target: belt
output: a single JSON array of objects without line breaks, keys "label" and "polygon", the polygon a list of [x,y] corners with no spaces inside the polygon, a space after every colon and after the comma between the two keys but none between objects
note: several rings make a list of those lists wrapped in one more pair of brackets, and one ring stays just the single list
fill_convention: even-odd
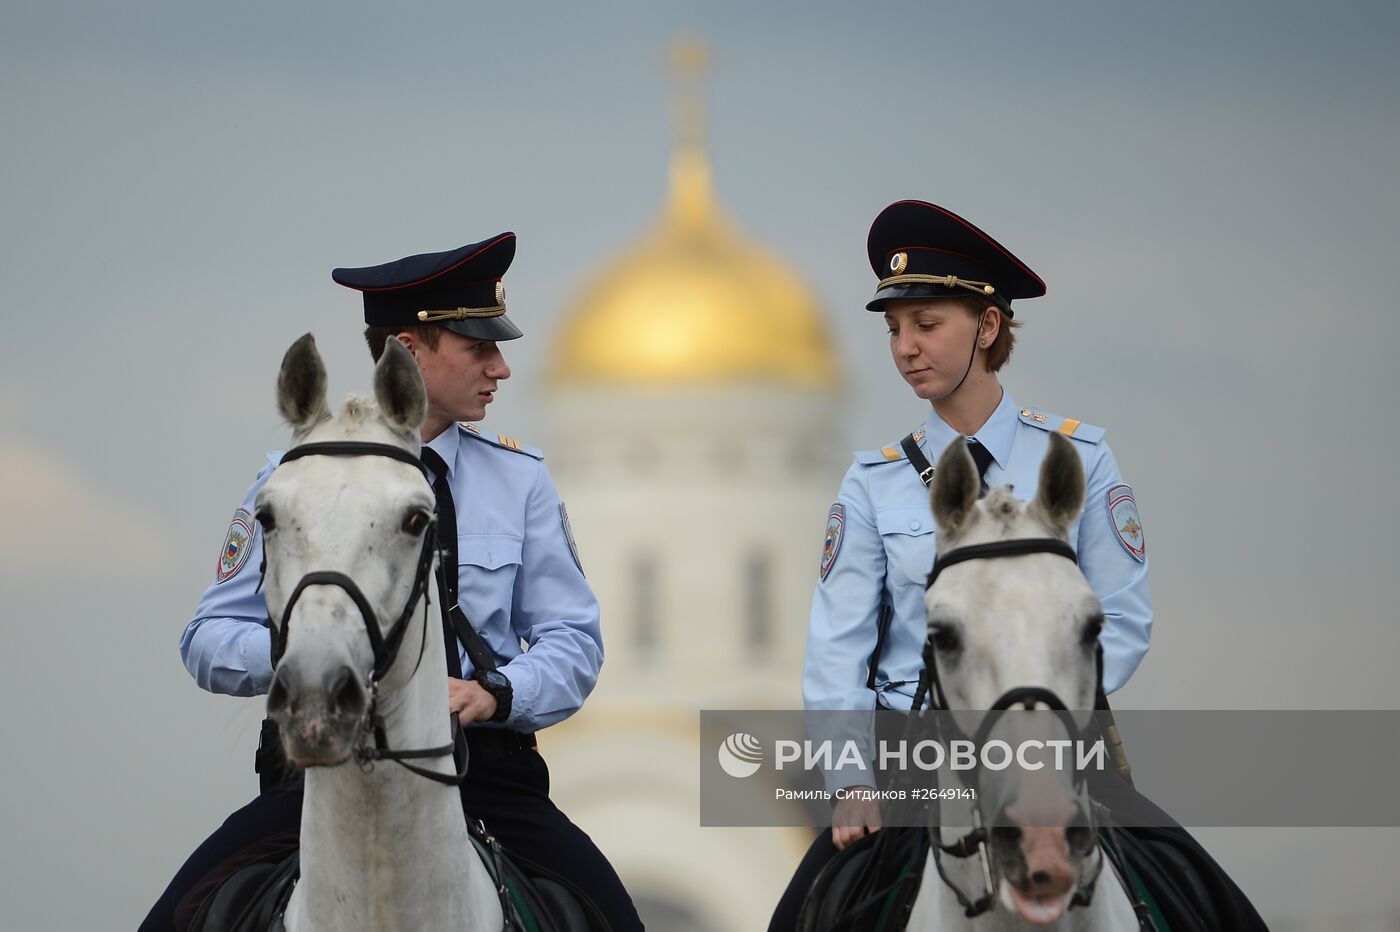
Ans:
[{"label": "belt", "polygon": [[466,742],[473,761],[488,760],[503,760],[516,752],[535,748],[537,744],[535,733],[496,728],[469,727],[465,731]]}]

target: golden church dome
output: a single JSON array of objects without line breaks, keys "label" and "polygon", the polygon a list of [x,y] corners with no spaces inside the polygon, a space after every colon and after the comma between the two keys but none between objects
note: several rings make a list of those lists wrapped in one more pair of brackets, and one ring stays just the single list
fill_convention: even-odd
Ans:
[{"label": "golden church dome", "polygon": [[747,240],[716,206],[711,191],[708,163],[698,137],[698,119],[693,108],[688,120],[683,109],[681,139],[672,161],[669,203],[660,223],[632,248],[603,268],[585,289],[556,334],[549,371],[550,385],[589,383],[661,386],[701,383],[768,383],[837,392],[842,378],[821,308],[795,272],[775,255]]}]

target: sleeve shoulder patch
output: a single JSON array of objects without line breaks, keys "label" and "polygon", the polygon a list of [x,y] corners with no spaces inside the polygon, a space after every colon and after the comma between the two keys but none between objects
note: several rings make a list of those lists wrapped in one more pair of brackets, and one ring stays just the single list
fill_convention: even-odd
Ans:
[{"label": "sleeve shoulder patch", "polygon": [[216,565],[216,583],[223,583],[237,575],[246,564],[251,551],[254,534],[253,515],[246,509],[240,508],[235,511]]},{"label": "sleeve shoulder patch", "polygon": [[1022,408],[1019,412],[1019,418],[1022,423],[1050,432],[1057,432],[1070,438],[1091,444],[1097,444],[1102,441],[1107,429],[1086,423],[1074,418],[1068,418],[1046,412],[1033,408]]},{"label": "sleeve shoulder patch", "polygon": [[562,529],[572,557],[581,574],[583,571],[577,546],[570,525],[565,504],[561,501],[558,508]]},{"label": "sleeve shoulder patch", "polygon": [[846,515],[844,505],[838,502],[833,504],[829,512],[820,567],[820,580],[824,581],[828,576],[838,557],[844,535]]},{"label": "sleeve shoulder patch", "polygon": [[1131,556],[1139,562],[1144,562],[1146,555],[1145,534],[1131,487],[1121,483],[1110,488],[1106,494],[1106,501],[1109,520],[1119,541]]}]

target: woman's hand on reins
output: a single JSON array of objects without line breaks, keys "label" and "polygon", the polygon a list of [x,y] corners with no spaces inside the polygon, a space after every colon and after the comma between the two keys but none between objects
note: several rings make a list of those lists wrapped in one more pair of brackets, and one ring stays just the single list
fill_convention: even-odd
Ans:
[{"label": "woman's hand on reins", "polygon": [[868,795],[860,794],[859,790],[875,791],[870,787],[850,787],[838,802],[833,813],[832,837],[834,845],[838,851],[862,837],[880,830],[882,826],[879,801]]},{"label": "woman's hand on reins", "polygon": [[478,722],[490,721],[497,711],[497,699],[474,680],[465,680],[448,677],[449,709],[463,726]]}]

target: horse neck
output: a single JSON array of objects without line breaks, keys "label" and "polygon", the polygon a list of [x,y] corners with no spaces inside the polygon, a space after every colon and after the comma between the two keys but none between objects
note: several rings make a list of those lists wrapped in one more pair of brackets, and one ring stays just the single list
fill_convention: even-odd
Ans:
[{"label": "horse neck", "polygon": [[[297,892],[301,917],[315,916],[315,928],[357,929],[472,928],[469,914],[499,908],[491,882],[468,837],[458,789],[414,774],[393,761],[380,761],[365,771],[352,761],[335,767],[310,769],[306,772],[301,834],[301,878]],[[427,614],[421,660],[415,656],[419,631],[409,630],[395,668],[417,669],[403,686],[379,695],[378,704],[389,746],[399,751],[452,744],[440,613]],[[413,761],[416,766],[451,773],[452,756]],[[422,602],[415,615],[423,620]]]}]

